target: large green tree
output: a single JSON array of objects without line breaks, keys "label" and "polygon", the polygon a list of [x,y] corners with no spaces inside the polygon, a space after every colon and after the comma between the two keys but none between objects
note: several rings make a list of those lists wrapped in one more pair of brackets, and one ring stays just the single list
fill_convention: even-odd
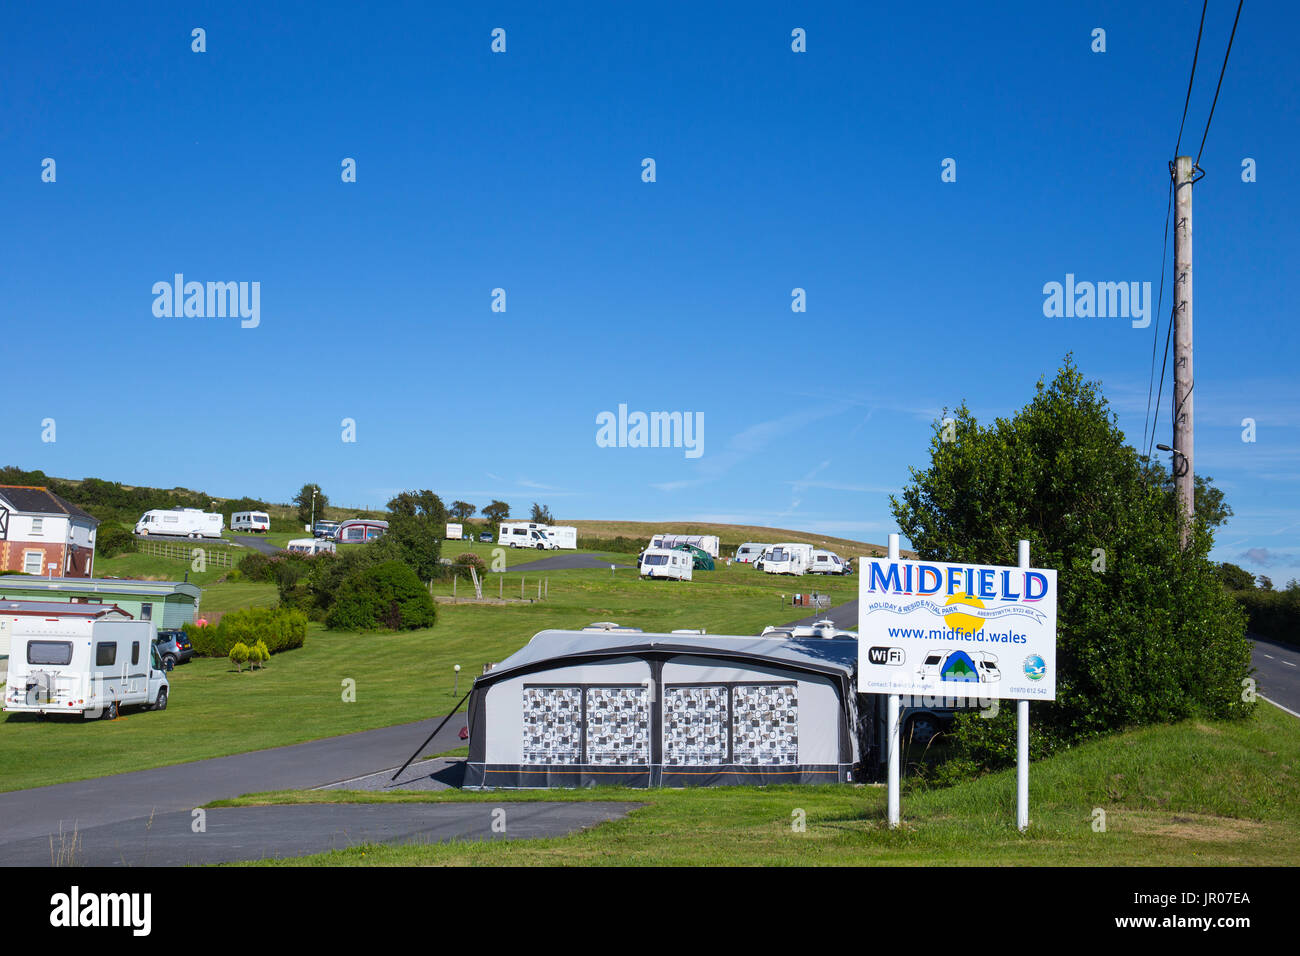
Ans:
[{"label": "large green tree", "polygon": [[445,530],[447,511],[440,497],[429,490],[403,491],[387,503],[389,529],[374,545],[380,554],[394,558],[408,565],[423,582],[436,577],[439,565],[441,540]]},{"label": "large green tree", "polygon": [[497,500],[493,500],[490,504],[482,509],[481,513],[488,523],[492,528],[509,517],[510,509],[507,503]]},{"label": "large green tree", "polygon": [[[318,484],[314,483],[304,484],[292,501],[297,509],[297,517],[299,522],[305,525],[313,520],[313,512],[316,519],[323,518],[328,503],[328,499]],[[313,506],[313,492],[315,496]]]},{"label": "large green tree", "polygon": [[[1228,513],[1220,498],[1196,519],[1189,547],[1181,549],[1174,495],[1124,439],[1097,383],[1086,382],[1069,356],[1052,382],[1039,382],[1034,400],[1014,415],[981,427],[963,403],[948,420],[935,422],[928,468],[911,470],[911,482],[891,504],[898,524],[922,559],[1014,565],[1018,539],[1029,539],[1033,566],[1058,569],[1057,702],[1035,706],[1031,724],[1040,751],[1129,725],[1175,720],[1197,713],[1220,717],[1244,713],[1242,681],[1251,666],[1242,611],[1221,586],[1215,565],[1208,560],[1213,528]],[[1014,754],[1014,708],[1004,708],[996,720],[964,715],[958,722],[958,736],[976,759],[993,765]]]}]

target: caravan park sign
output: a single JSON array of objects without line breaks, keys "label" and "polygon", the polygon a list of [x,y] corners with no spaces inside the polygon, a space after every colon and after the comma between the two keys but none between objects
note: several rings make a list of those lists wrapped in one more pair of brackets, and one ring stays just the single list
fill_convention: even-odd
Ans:
[{"label": "caravan park sign", "polygon": [[861,559],[859,611],[859,692],[864,693],[943,697],[961,700],[987,699],[1055,700],[1057,576],[1054,570],[865,558]]}]

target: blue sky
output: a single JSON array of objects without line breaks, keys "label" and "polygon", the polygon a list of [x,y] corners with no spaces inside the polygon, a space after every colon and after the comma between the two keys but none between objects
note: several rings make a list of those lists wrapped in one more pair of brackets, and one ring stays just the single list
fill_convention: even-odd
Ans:
[{"label": "blue sky", "polygon": [[[1070,350],[1087,376],[1100,380],[1132,442],[1141,442],[1155,323],[1043,317],[1046,281],[1158,281],[1168,177],[1200,5],[1172,3],[848,5],[740,4],[239,5],[128,4],[91,15],[82,4],[7,8],[0,33],[0,204],[4,211],[3,328],[14,375],[0,422],[2,461],[53,473],[287,500],[305,480],[319,481],[335,503],[380,505],[399,488],[431,487],[448,500],[546,502],[558,518],[706,519],[804,528],[876,542],[894,528],[887,499],[925,459],[931,420],[964,398],[981,420],[1015,411]],[[1196,467],[1223,487],[1235,512],[1214,554],[1282,581],[1300,574],[1300,406],[1294,381],[1298,335],[1286,305],[1297,252],[1297,197],[1282,164],[1297,148],[1294,5],[1254,0],[1243,14],[1195,192]],[[261,282],[260,326],[244,330],[235,319],[154,317],[152,286],[178,273],[190,280]],[[618,408],[702,412],[705,451],[597,447],[596,415]],[[1198,145],[1236,4],[1213,0],[1182,151]],[[357,160],[357,182],[340,182],[342,158]],[[791,52],[793,28],[807,30],[807,53]],[[206,53],[191,52],[192,28],[206,29]],[[806,289],[807,313],[791,312],[793,288]],[[507,312],[491,312],[492,289],[506,289]],[[57,182],[41,182],[43,158],[56,159]],[[1257,161],[1257,182],[1241,182],[1243,158]],[[1257,442],[1240,441],[1245,417],[1257,420]],[[1091,52],[1093,28],[1106,29],[1106,53]],[[506,29],[506,53],[490,52],[495,27]],[[356,443],[341,442],[342,419],[356,420]],[[657,182],[642,182],[642,158],[655,159]],[[946,157],[956,159],[957,182],[940,182]],[[42,419],[55,419],[57,441],[41,442]],[[1168,381],[1158,440],[1168,442]]]}]

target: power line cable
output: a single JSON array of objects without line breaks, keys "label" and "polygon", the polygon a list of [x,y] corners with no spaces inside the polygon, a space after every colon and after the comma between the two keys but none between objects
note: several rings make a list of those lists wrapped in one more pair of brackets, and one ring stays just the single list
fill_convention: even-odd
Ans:
[{"label": "power line cable", "polygon": [[1205,128],[1194,166],[1199,166],[1199,161],[1201,157],[1217,103],[1233,41],[1244,2],[1244,0],[1239,0],[1239,2],[1220,73],[1218,82]]},{"label": "power line cable", "polygon": [[1175,149],[1173,156],[1177,157],[1180,146],[1192,90],[1203,30],[1206,12],[1208,5],[1208,0],[1203,0],[1203,6],[1197,36],[1183,113]]}]

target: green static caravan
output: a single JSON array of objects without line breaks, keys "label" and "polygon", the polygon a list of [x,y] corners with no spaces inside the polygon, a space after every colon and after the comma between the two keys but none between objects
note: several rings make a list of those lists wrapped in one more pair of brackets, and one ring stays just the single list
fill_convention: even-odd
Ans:
[{"label": "green static caravan", "polygon": [[25,575],[2,575],[0,579],[0,599],[29,600],[115,605],[138,621],[152,621],[158,629],[178,628],[187,623],[193,623],[198,615],[202,591],[198,586],[185,582],[146,581],[126,579],[47,578]]},{"label": "green static caravan", "polygon": [[551,630],[536,635],[529,644],[476,679],[469,705],[469,751],[464,785],[467,789],[581,787],[597,784],[638,787],[850,782],[859,779],[854,765],[860,763],[855,670],[858,642],[851,640]]}]

